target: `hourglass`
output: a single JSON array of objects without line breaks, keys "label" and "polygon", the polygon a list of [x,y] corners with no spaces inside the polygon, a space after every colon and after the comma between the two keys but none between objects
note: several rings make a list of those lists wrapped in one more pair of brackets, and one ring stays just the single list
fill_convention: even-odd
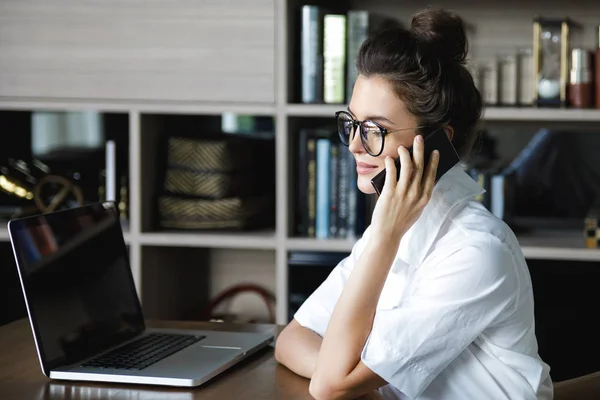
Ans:
[{"label": "hourglass", "polygon": [[569,34],[571,23],[568,19],[549,19],[536,17],[533,21],[533,38],[535,91],[534,96],[537,106],[566,106],[567,100]]}]

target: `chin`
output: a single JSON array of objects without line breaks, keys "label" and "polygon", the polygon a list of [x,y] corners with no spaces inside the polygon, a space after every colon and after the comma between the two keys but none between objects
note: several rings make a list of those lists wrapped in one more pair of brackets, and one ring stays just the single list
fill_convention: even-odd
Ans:
[{"label": "chin", "polygon": [[371,180],[376,174],[375,172],[374,174],[366,175],[359,175],[357,179],[357,184],[358,188],[362,193],[367,194],[374,194],[376,193],[374,188],[372,184],[371,185]]}]

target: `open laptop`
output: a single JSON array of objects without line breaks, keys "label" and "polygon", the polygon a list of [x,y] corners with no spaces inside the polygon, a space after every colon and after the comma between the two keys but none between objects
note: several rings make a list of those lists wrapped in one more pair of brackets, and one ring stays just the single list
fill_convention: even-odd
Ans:
[{"label": "open laptop", "polygon": [[191,387],[200,385],[273,341],[273,335],[269,333],[198,331],[147,328],[134,284],[120,222],[114,204],[109,202],[90,205],[9,221],[8,228],[35,342],[43,373],[50,378],[57,379],[148,384]]}]

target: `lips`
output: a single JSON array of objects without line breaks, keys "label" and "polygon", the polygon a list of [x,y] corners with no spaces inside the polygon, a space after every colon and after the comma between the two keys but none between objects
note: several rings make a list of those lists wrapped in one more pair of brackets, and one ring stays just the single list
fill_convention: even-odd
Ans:
[{"label": "lips", "polygon": [[357,162],[357,173],[360,175],[370,174],[378,170],[378,166],[361,162]]}]

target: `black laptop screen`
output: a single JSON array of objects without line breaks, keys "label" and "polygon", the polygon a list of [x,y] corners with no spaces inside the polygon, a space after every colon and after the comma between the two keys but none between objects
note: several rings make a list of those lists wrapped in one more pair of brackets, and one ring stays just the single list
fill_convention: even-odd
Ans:
[{"label": "black laptop screen", "polygon": [[35,330],[36,339],[45,373],[58,366],[71,364],[93,355],[102,349],[136,335],[144,329],[144,323],[138,298],[134,286],[126,248],[117,214],[110,203],[91,205],[10,222],[10,232],[22,279],[29,311]]}]

